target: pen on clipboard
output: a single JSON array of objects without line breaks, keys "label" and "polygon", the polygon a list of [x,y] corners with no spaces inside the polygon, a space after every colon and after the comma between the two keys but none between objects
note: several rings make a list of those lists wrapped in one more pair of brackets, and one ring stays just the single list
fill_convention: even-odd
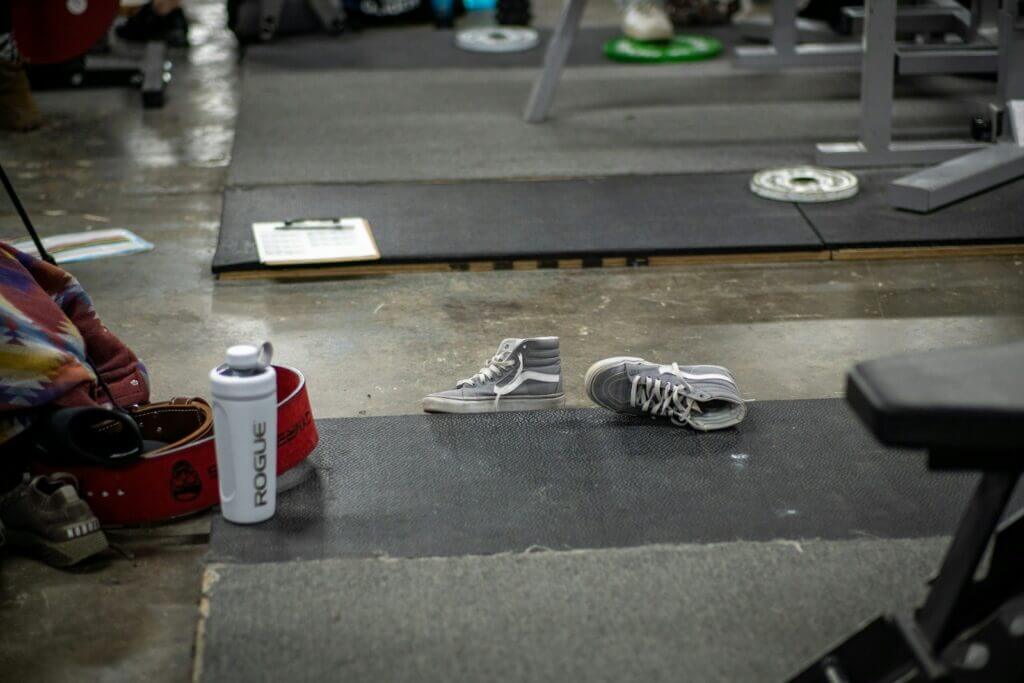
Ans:
[{"label": "pen on clipboard", "polygon": [[273,229],[278,230],[335,230],[350,229],[356,227],[352,224],[346,224],[344,219],[291,219],[285,221]]}]

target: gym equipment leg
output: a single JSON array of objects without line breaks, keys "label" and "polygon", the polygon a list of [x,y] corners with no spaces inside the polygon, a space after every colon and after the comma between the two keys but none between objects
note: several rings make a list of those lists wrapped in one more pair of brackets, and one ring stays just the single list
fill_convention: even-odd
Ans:
[{"label": "gym equipment leg", "polygon": [[1024,175],[1024,8],[1014,0],[1003,0],[999,11],[999,102],[993,108],[994,127],[997,132],[1002,121],[1002,135],[997,144],[893,181],[890,190],[890,204],[895,207],[925,213]]},{"label": "gym equipment leg", "polygon": [[864,46],[861,79],[861,121],[860,140],[855,142],[823,143],[817,146],[816,161],[821,164],[842,167],[886,166],[937,163],[979,148],[980,144],[955,141],[892,142],[892,115],[896,66],[896,32],[897,0],[865,0]]},{"label": "gym equipment leg", "polygon": [[841,44],[798,44],[798,20],[795,0],[773,0],[772,7],[771,46],[742,46],[736,48],[734,56],[735,65],[742,68],[771,70],[794,66],[842,66],[855,67],[860,63],[862,47],[857,43]]},{"label": "gym equipment leg", "polygon": [[524,113],[525,120],[530,123],[539,123],[545,120],[552,104],[561,73],[570,51],[586,4],[586,0],[567,0],[558,23],[547,47],[542,71],[535,82]]}]

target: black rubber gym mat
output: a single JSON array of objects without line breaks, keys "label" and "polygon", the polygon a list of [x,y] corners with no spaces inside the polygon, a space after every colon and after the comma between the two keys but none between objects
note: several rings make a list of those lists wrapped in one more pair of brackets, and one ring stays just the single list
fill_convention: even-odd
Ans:
[{"label": "black rubber gym mat", "polygon": [[521,552],[534,546],[558,550],[746,540],[922,537],[950,533],[959,519],[974,476],[927,472],[923,454],[883,448],[864,430],[842,400],[752,402],[747,419],[737,429],[704,434],[645,419],[636,419],[595,409],[471,416],[432,415],[320,420],[321,443],[315,455],[315,476],[280,497],[276,518],[256,527],[235,526],[214,515],[211,543],[211,560],[249,562],[340,557],[429,557]]},{"label": "black rubber gym mat", "polygon": [[[539,30],[541,44],[528,51],[504,54],[491,54],[465,51],[455,46],[455,31],[437,31],[428,25],[415,27],[371,28],[361,32],[344,34],[335,38],[318,35],[285,38],[263,45],[254,45],[245,49],[244,58],[246,68],[293,70],[333,68],[358,69],[411,69],[537,67],[541,65],[550,30]],[[574,41],[567,64],[572,66],[616,65],[603,55],[603,43],[622,34],[618,27],[580,28]],[[692,32],[718,38],[727,50],[740,41],[733,28],[703,28]]]},{"label": "black rubber gym mat", "polygon": [[[228,183],[231,187],[321,185],[376,182],[437,182],[681,174],[746,173],[773,166],[806,163],[817,141],[843,139],[857,126],[859,79],[856,73],[820,71],[769,74],[737,70],[724,57],[710,62],[566,70],[549,121],[538,126],[524,122],[522,116],[537,69],[410,69],[320,68],[245,66]],[[894,125],[908,136],[962,135],[966,119],[991,96],[991,83],[949,78],[901,85]],[[320,59],[316,50],[299,51],[303,59]],[[681,201],[680,212],[692,213]]]},{"label": "black rubber gym mat", "polygon": [[750,251],[821,250],[822,244],[793,205],[765,201],[749,193],[747,174],[632,176],[540,182],[481,181],[443,184],[413,183],[394,184],[275,186],[227,189],[213,271],[261,269],[252,234],[251,223],[307,217],[358,216],[369,220],[384,263],[535,259]]},{"label": "black rubber gym mat", "polygon": [[915,169],[905,169],[901,171],[871,171],[857,172],[861,185],[861,193],[849,200],[823,204],[803,204],[801,209],[830,249],[999,243],[1024,243],[1024,180],[1013,182],[965,199],[928,214],[922,214],[894,209],[888,203],[889,184],[895,179],[910,173]]}]

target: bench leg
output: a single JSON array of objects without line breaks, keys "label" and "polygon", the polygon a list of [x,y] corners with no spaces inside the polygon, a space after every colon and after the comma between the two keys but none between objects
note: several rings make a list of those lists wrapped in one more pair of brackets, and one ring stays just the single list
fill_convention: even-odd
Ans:
[{"label": "bench leg", "polygon": [[566,0],[560,19],[551,37],[547,47],[541,73],[535,82],[524,113],[525,120],[530,123],[539,123],[545,120],[550,109],[562,70],[566,61],[578,28],[586,0]]},{"label": "bench leg", "polygon": [[[1022,473],[1018,470],[985,472],[969,503],[923,606],[918,610],[915,619],[882,616],[864,626],[791,679],[789,683],[834,683],[841,681],[1021,680],[1020,645],[1024,633],[1010,626],[1009,617],[1024,616],[1024,557],[1020,551],[1024,538],[1024,509],[1008,519],[992,537]],[[951,669],[956,669],[969,657],[971,643],[986,643],[993,662],[984,672],[998,674],[988,678],[948,678]],[[987,575],[977,582],[973,578],[990,542],[993,546]],[[917,677],[906,677],[916,671]]]},{"label": "bench leg", "polygon": [[966,510],[924,604],[916,614],[917,624],[934,651],[941,651],[956,634],[952,627],[956,624],[957,613],[963,608],[964,597],[970,593],[975,573],[1009,501],[1021,473],[1016,471],[984,473]]}]

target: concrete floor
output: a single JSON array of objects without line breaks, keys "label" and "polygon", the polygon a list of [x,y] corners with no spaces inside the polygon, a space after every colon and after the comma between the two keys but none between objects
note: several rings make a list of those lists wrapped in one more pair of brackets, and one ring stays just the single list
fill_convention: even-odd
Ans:
[{"label": "concrete floor", "polygon": [[[105,323],[137,351],[150,368],[155,398],[207,394],[206,374],[231,342],[273,340],[278,360],[304,369],[317,417],[416,413],[421,395],[475,372],[503,337],[552,334],[561,336],[570,406],[586,406],[580,379],[589,362],[609,354],[641,354],[653,359],[723,363],[734,370],[748,399],[841,396],[845,369],[858,360],[892,352],[1017,339],[1024,335],[1024,261],[1019,257],[869,262],[836,262],[618,270],[428,274],[295,283],[216,283],[209,273],[237,105],[235,46],[224,29],[223,2],[191,3],[194,48],[176,55],[175,78],[164,110],[142,111],[135,91],[49,92],[37,98],[50,123],[38,132],[0,138],[0,156],[43,234],[107,227],[128,227],[157,245],[152,253],[75,265],[71,269],[92,296]],[[6,680],[184,680],[188,677],[208,522],[202,518],[154,529],[121,533],[112,538],[123,548],[74,571],[59,571],[7,554],[0,561],[0,670]],[[0,236],[21,237],[21,227],[6,202],[0,202]],[[600,6],[589,17],[594,23],[613,15]],[[545,4],[540,16],[554,16]]]}]

